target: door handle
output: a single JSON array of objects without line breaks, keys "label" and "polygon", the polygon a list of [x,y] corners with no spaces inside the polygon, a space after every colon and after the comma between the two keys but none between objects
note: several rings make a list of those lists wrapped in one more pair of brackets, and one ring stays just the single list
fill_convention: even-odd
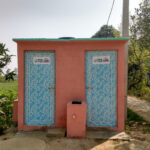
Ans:
[{"label": "door handle", "polygon": [[49,87],[48,89],[50,90],[54,90],[56,88]]},{"label": "door handle", "polygon": [[90,87],[86,87],[87,90],[92,90],[94,88]]}]

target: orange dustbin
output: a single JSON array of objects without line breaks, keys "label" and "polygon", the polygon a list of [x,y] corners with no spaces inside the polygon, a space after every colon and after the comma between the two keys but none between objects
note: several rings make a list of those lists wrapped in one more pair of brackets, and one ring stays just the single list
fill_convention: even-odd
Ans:
[{"label": "orange dustbin", "polygon": [[86,135],[86,106],[87,108],[86,103],[85,101],[72,101],[67,104],[67,137],[76,138],[84,138]]}]

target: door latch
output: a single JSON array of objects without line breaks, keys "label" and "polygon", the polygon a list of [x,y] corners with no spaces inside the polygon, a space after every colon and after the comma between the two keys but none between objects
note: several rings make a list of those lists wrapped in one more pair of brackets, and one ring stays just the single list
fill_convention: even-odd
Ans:
[{"label": "door latch", "polygon": [[56,88],[51,88],[53,87],[49,88],[51,87],[47,88],[50,90],[54,90]]},{"label": "door latch", "polygon": [[94,88],[90,87],[85,88],[88,90],[92,90]]}]

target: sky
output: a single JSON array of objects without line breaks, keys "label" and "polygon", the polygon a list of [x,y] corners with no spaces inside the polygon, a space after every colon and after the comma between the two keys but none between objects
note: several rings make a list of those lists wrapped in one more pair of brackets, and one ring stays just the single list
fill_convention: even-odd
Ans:
[{"label": "sky", "polygon": [[[9,53],[13,55],[12,61],[5,69],[11,68],[9,69],[13,70],[17,65],[17,44],[11,38],[57,38],[66,36],[80,38],[89,38],[95,33],[99,30],[102,25],[106,24],[113,0],[0,0],[0,43],[5,43],[10,52]],[[117,29],[120,27],[122,15],[122,0],[115,0],[114,7],[109,21],[109,25],[113,25]],[[130,9],[130,14],[134,14],[134,9],[138,7],[139,3],[143,0],[130,0],[130,4],[129,11]]]}]

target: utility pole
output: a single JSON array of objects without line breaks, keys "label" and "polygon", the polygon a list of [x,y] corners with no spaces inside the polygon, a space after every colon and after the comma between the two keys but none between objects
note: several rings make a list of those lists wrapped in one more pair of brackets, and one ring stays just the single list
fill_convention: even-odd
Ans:
[{"label": "utility pole", "polygon": [[[123,9],[122,24],[122,36],[125,37],[129,37],[129,0],[123,0]],[[124,78],[125,85],[124,90],[125,88],[125,118],[127,118],[127,99],[128,83],[128,42],[125,46],[125,80]]]},{"label": "utility pole", "polygon": [[129,0],[123,0],[123,9],[122,22],[122,36],[125,37],[129,37]]}]

